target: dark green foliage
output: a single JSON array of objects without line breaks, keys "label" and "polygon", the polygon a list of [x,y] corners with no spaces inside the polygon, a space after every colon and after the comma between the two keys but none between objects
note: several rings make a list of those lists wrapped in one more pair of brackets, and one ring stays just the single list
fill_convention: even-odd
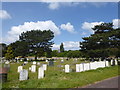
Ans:
[{"label": "dark green foliage", "polygon": [[60,52],[64,52],[64,47],[63,43],[61,43],[60,48]]},{"label": "dark green foliage", "polygon": [[101,25],[97,25],[92,29],[96,32],[95,33],[88,37],[84,37],[83,40],[85,41],[81,42],[80,43],[80,47],[82,52],[88,56],[93,58],[94,57],[102,57],[104,58],[110,56],[116,56],[116,57],[120,56],[118,53],[120,52],[120,28],[116,29],[113,28],[113,24],[111,23],[102,23]]},{"label": "dark green foliage", "polygon": [[49,31],[45,30],[44,31],[38,30],[32,30],[30,31],[25,32],[27,33],[22,33],[20,36],[20,41],[24,41],[24,42],[28,43],[29,47],[29,51],[31,51],[31,53],[32,53],[36,56],[34,57],[40,56],[44,56],[44,52],[48,52],[47,53],[49,52],[50,54],[50,48],[52,47],[53,43],[51,40],[54,38],[54,33],[52,31],[48,30]]},{"label": "dark green foliage", "polygon": [[6,51],[5,58],[8,60],[10,60],[14,58],[13,51],[11,46],[8,46],[7,49],[7,53]]},{"label": "dark green foliage", "polygon": [[14,53],[14,56],[20,56],[25,57],[29,52],[29,46],[27,42],[23,41],[17,41],[15,42],[10,44],[10,45],[13,49]]},{"label": "dark green foliage", "polygon": [[4,57],[7,49],[7,45],[4,43],[0,43],[0,57]]}]

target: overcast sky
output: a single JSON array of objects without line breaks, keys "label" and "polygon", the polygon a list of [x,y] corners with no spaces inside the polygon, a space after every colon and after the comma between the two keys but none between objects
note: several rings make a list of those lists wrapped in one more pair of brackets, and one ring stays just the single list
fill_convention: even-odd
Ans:
[{"label": "overcast sky", "polygon": [[2,8],[0,11],[0,18],[2,21],[2,41],[0,41],[8,44],[15,41],[19,39],[19,35],[23,32],[29,31],[34,29],[34,30],[38,29],[43,30],[51,30],[54,32],[55,36],[53,40],[55,44],[53,45],[53,49],[59,49],[59,46],[62,41],[66,50],[74,50],[79,49],[79,42],[82,41],[82,37],[84,37],[89,36],[89,35],[94,33],[92,29],[91,28],[95,26],[93,25],[98,25],[104,22],[113,22],[115,28],[119,27],[118,26],[118,3],[116,2],[70,2],[63,2],[65,3],[57,2],[47,2],[43,1],[45,2],[5,2],[2,3]]}]

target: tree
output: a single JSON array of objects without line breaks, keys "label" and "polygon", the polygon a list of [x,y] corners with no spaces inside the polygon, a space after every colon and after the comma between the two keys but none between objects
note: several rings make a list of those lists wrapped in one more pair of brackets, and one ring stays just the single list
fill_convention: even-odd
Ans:
[{"label": "tree", "polygon": [[29,52],[29,46],[27,42],[23,41],[17,41],[15,42],[10,44],[11,47],[13,48],[14,56],[20,56],[25,57]]},{"label": "tree", "polygon": [[64,47],[63,43],[61,43],[60,48],[60,52],[64,52]]},{"label": "tree", "polygon": [[53,41],[51,41],[54,37],[54,33],[52,31],[48,30],[49,31],[45,30],[44,31],[38,30],[30,30],[32,31],[27,31],[25,34],[24,32],[18,37],[20,38],[19,41],[23,41],[27,43],[28,43],[29,49],[29,51],[32,53],[34,53],[35,57],[36,60],[38,55],[40,56],[44,56],[44,52],[49,52],[51,47],[52,47],[53,43]]},{"label": "tree", "polygon": [[14,58],[13,51],[11,46],[8,46],[7,51],[6,55],[5,53],[5,57],[8,61],[9,60]]},{"label": "tree", "polygon": [[93,58],[96,57],[100,57],[104,59],[104,58],[112,55],[113,56],[119,57],[117,56],[119,56],[118,52],[120,51],[119,47],[120,49],[120,29],[118,28],[119,29],[115,29],[114,30],[113,25],[112,23],[102,23],[101,25],[97,25],[93,28],[91,29],[93,29],[95,33],[91,35],[88,37],[84,37],[83,40],[85,41],[81,42],[80,41],[80,46],[81,50],[84,54],[85,55]]},{"label": "tree", "polygon": [[4,57],[6,52],[7,46],[5,43],[0,43],[0,57]]}]

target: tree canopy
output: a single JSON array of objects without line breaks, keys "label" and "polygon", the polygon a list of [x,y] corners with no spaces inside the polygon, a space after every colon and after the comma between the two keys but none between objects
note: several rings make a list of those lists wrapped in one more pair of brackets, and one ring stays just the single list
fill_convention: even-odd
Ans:
[{"label": "tree canopy", "polygon": [[116,57],[120,56],[119,54],[120,50],[119,47],[120,49],[120,28],[115,29],[113,28],[113,24],[111,23],[103,23],[99,25],[97,25],[93,28],[92,29],[94,30],[94,34],[93,34],[88,37],[84,37],[83,40],[85,41],[81,42],[80,41],[80,46],[81,50],[84,54],[85,55],[86,53],[86,56],[91,57],[103,57],[103,58],[111,56],[116,56]]},{"label": "tree canopy", "polygon": [[38,56],[44,56],[46,51],[47,54],[46,54],[48,57],[51,51],[51,48],[53,44],[53,41],[51,41],[54,37],[54,33],[52,31],[48,30],[40,31],[42,30],[32,30],[30,31],[29,31],[21,33],[20,37],[19,35],[19,40],[13,43],[11,43],[11,46],[14,48],[15,56],[20,56],[18,55],[23,56],[25,56],[30,54],[35,55],[36,59],[37,57]]}]

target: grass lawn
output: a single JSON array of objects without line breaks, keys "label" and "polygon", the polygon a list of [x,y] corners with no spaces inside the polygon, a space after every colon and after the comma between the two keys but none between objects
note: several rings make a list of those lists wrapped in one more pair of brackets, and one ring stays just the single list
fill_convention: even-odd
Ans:
[{"label": "grass lawn", "polygon": [[[93,83],[97,81],[99,81],[108,78],[113,77],[118,75],[118,66],[107,67],[103,68],[99,68],[95,70],[91,70],[83,72],[75,72],[75,64],[80,63],[85,61],[77,60],[79,61],[73,61],[72,59],[68,61],[66,61],[63,63],[59,62],[61,61],[59,60],[53,64],[55,65],[53,66],[48,66],[47,71],[45,71],[45,77],[42,79],[38,79],[38,67],[40,67],[41,66],[37,66],[37,72],[35,73],[33,73],[29,71],[29,79],[25,81],[19,81],[19,73],[17,73],[17,67],[23,63],[24,62],[10,64],[10,70],[8,74],[8,82],[2,84],[2,88],[71,88],[78,87]],[[63,71],[65,63],[66,64],[70,64],[70,68],[72,68],[72,72],[68,73],[66,73]],[[27,69],[28,69],[28,67],[32,65],[32,63],[30,62],[22,68]],[[63,67],[58,67],[58,65],[63,65]],[[40,62],[41,64],[47,62]]]}]

